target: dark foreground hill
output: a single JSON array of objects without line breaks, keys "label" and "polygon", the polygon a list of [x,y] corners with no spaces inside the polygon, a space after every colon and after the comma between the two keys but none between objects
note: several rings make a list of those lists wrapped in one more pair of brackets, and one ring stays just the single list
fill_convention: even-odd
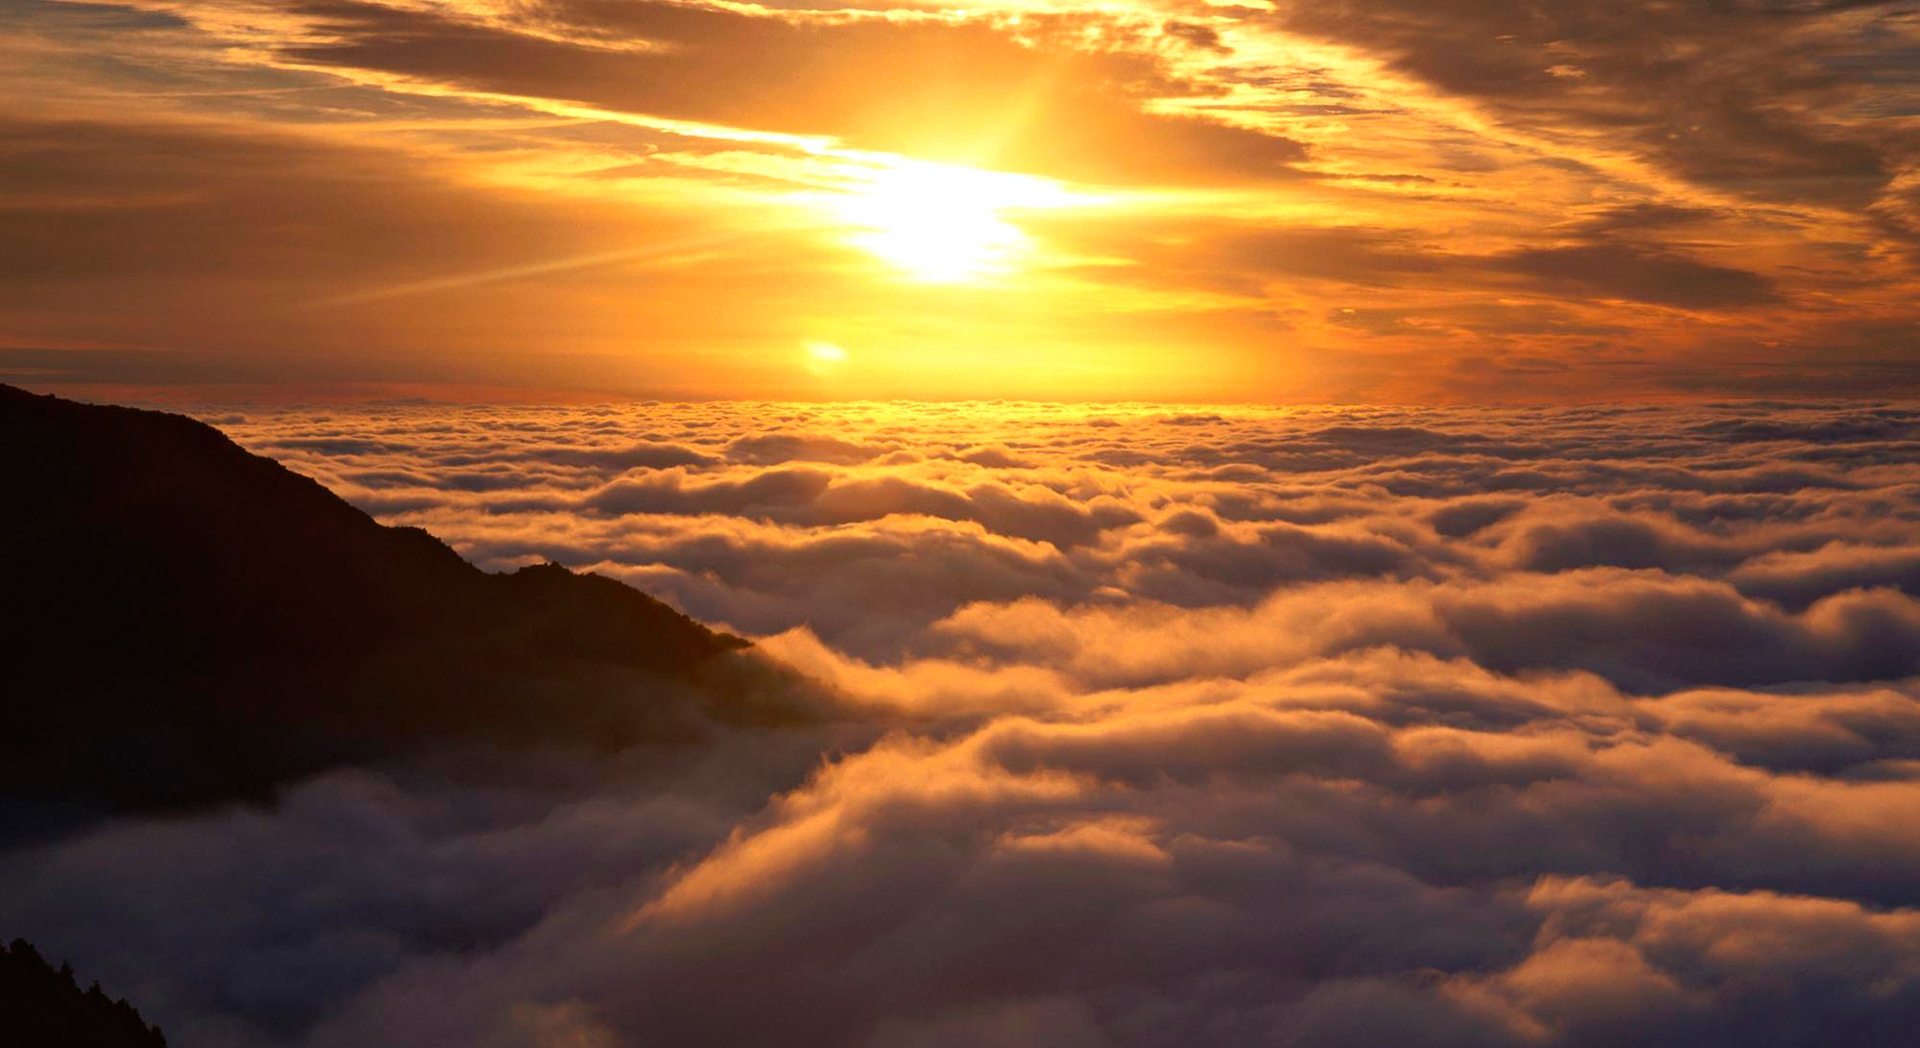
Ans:
[{"label": "dark foreground hill", "polygon": [[[745,642],[720,635],[619,582],[547,565],[504,574],[483,573],[423,530],[382,526],[311,480],[240,448],[210,426],[173,414],[76,403],[0,385],[0,529],[7,625],[0,627],[0,689],[7,725],[0,733],[0,816],[12,829],[61,809],[106,812],[259,795],[281,781],[342,761],[376,759],[445,743],[618,746],[687,729],[665,711],[706,663]],[[708,694],[703,700],[723,718],[756,715]]]},{"label": "dark foreground hill", "polygon": [[86,991],[81,990],[70,967],[53,968],[30,943],[16,938],[10,946],[0,945],[0,1043],[15,1048],[166,1048],[167,1042],[158,1028],[147,1024],[136,1009],[124,999],[110,999],[95,982]]}]

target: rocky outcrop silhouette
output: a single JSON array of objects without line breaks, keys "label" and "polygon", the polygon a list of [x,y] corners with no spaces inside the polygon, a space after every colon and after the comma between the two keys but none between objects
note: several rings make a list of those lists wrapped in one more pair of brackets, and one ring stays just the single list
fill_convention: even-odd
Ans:
[{"label": "rocky outcrop silhouette", "polygon": [[0,1042],[15,1048],[166,1048],[167,1042],[159,1029],[144,1022],[138,1011],[124,999],[110,999],[96,982],[83,992],[71,967],[64,964],[57,970],[26,940],[16,939],[9,945],[0,945]]}]

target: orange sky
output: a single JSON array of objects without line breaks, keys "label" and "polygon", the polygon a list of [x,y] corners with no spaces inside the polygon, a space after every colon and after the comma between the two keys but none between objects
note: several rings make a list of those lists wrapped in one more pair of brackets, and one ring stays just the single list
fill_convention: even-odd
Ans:
[{"label": "orange sky", "polygon": [[1542,400],[1694,395],[1914,395],[1920,386],[1920,12],[1911,4],[1798,0],[1582,0],[1527,5],[1439,0],[814,5],[581,0],[25,3],[0,23],[0,376],[32,386],[288,396],[938,398],[1413,401]]}]

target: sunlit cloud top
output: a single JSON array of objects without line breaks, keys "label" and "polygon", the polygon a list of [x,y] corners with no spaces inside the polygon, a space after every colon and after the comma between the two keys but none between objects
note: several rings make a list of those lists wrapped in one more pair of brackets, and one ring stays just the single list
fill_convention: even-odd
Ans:
[{"label": "sunlit cloud top", "polygon": [[1172,399],[1298,401],[1529,399],[1915,392],[1920,370],[1920,13],[1911,4],[1804,0],[1571,0],[1546,6],[1418,2],[849,4],[538,0],[531,2],[150,0],[104,3],[23,0],[0,26],[0,368],[28,384],[330,396]]}]

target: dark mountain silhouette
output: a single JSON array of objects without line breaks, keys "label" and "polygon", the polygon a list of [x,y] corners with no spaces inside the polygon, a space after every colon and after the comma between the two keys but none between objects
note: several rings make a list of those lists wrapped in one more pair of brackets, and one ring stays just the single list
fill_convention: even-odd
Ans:
[{"label": "dark mountain silhouette", "polygon": [[[745,646],[618,582],[545,564],[505,575],[482,572],[423,530],[383,526],[315,482],[243,450],[208,425],[177,415],[72,402],[0,385],[0,536],[9,624],[0,629],[0,688],[8,723],[0,735],[0,817],[10,829],[73,812],[108,812],[260,795],[279,782],[345,760],[373,760],[455,740],[504,745],[621,745],[688,731],[683,698],[718,655]],[[695,704],[721,719],[769,716],[708,687]]]},{"label": "dark mountain silhouette", "polygon": [[54,969],[30,943],[16,938],[10,946],[0,945],[0,1042],[14,1048],[166,1048],[167,1042],[158,1027],[149,1026],[125,999],[109,999],[97,982],[82,992],[69,965]]}]

